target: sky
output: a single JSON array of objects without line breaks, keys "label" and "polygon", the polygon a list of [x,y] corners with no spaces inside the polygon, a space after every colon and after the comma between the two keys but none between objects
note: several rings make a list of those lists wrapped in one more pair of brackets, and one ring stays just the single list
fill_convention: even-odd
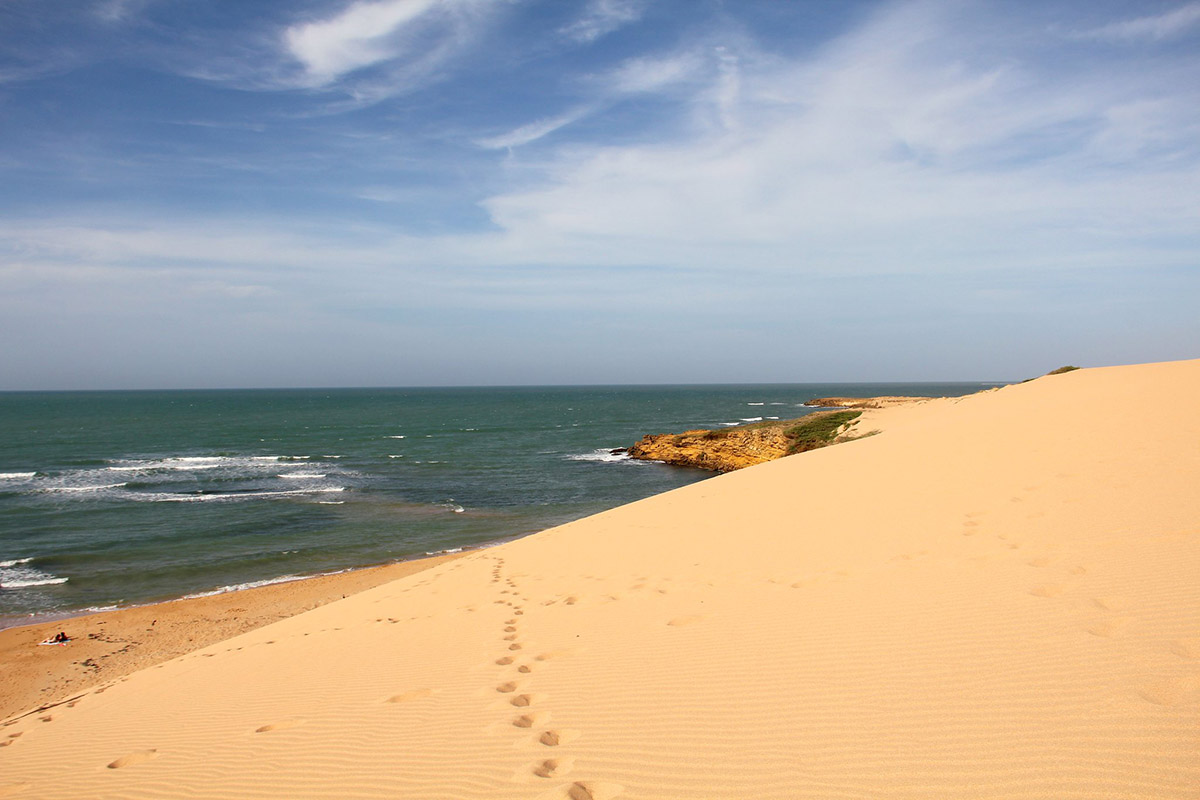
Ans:
[{"label": "sky", "polygon": [[0,22],[0,390],[69,389],[977,380],[1021,380],[1065,364],[1091,366],[1200,357],[1200,3],[1159,0],[349,0],[1,0]]}]

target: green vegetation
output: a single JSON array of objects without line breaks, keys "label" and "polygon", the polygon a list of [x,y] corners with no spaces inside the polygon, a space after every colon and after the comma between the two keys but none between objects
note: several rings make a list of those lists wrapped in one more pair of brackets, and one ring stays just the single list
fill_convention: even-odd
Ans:
[{"label": "green vegetation", "polygon": [[799,419],[796,424],[784,431],[789,440],[788,453],[792,454],[814,449],[833,443],[840,428],[862,415],[862,411],[846,411],[842,412],[819,412],[808,415]]},{"label": "green vegetation", "polygon": [[1078,366],[1067,365],[1056,369],[1046,374],[1049,375],[1055,375],[1064,373],[1080,369]]}]

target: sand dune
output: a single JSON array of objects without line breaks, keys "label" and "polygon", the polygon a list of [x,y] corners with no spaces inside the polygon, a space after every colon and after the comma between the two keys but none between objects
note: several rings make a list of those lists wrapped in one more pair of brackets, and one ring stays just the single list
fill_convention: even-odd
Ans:
[{"label": "sand dune", "polygon": [[16,719],[0,729],[0,797],[784,798],[1200,798],[1200,418],[1200,361],[1081,370],[977,395],[868,412],[880,435],[732,473],[434,567],[126,677],[47,713]]}]

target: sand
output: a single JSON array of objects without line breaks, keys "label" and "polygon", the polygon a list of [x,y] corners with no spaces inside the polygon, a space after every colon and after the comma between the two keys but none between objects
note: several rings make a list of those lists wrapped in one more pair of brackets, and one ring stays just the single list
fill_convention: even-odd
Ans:
[{"label": "sand", "polygon": [[878,435],[735,472],[433,567],[223,641],[99,687],[74,702],[0,726],[0,797],[789,798],[1183,798],[1200,796],[1200,421],[1200,361],[1074,371],[960,399],[934,400],[869,413]]},{"label": "sand", "polygon": [[[207,596],[133,607],[0,629],[0,720],[69,702],[83,691],[262,626],[451,560],[459,555],[443,555]],[[38,646],[61,631],[71,639],[66,645]]]}]

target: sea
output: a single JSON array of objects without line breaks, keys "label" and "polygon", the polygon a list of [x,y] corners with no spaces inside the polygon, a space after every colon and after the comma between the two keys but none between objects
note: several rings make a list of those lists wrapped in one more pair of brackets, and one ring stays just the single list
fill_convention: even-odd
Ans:
[{"label": "sea", "polygon": [[630,459],[610,451],[630,445],[645,434],[723,427],[811,413],[805,402],[817,397],[892,395],[959,396],[1001,384],[858,383],[838,384],[60,392],[0,392],[0,628],[60,616],[245,588],[499,543],[711,477],[710,472]]}]

